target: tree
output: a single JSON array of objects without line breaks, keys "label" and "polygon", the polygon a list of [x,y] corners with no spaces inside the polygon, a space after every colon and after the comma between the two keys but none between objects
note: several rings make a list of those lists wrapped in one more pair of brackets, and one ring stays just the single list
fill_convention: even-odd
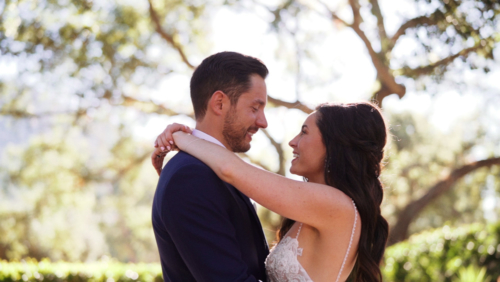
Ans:
[{"label": "tree", "polygon": [[[173,115],[177,114],[173,109],[156,103],[141,93],[151,91],[157,80],[174,72],[182,72],[184,67],[171,68],[169,53],[175,54],[175,50],[167,50],[166,56],[160,56],[150,45],[161,40],[153,31],[147,17],[147,6],[140,7],[115,3],[94,3],[86,1],[7,1],[1,9],[0,40],[3,64],[14,68],[11,75],[2,76],[0,112],[2,116],[2,128],[20,135],[12,140],[18,144],[3,149],[4,157],[1,167],[3,203],[14,203],[3,207],[0,246],[0,256],[12,259],[28,256],[39,258],[49,256],[54,259],[79,260],[93,260],[107,253],[126,261],[149,261],[157,259],[149,216],[152,191],[136,187],[154,187],[154,173],[142,173],[144,162],[149,156],[150,147],[132,137],[132,130],[129,125],[151,113]],[[182,3],[167,6],[172,14],[193,16]],[[60,17],[61,21],[54,22],[54,16]],[[189,32],[199,32],[189,26]],[[21,132],[27,128],[36,132]]]},{"label": "tree", "polygon": [[[427,1],[416,1],[408,3],[418,13],[404,19],[391,35],[386,25],[386,19],[378,1],[364,1],[350,0],[334,6],[320,0],[321,6],[299,1],[284,1],[277,7],[266,7],[274,17],[272,24],[278,34],[292,37],[294,41],[297,81],[304,76],[300,67],[308,58],[320,65],[320,61],[307,51],[311,46],[300,39],[306,34],[314,34],[314,30],[300,29],[313,16],[326,14],[337,28],[349,28],[358,36],[365,48],[376,71],[376,86],[371,99],[381,106],[384,99],[390,95],[395,94],[401,99],[407,94],[407,88],[404,82],[412,82],[421,88],[426,88],[433,81],[439,83],[446,79],[450,80],[450,75],[466,68],[471,69],[481,68],[487,74],[490,70],[494,61],[493,50],[500,40],[500,32],[498,28],[500,4],[495,1],[457,1],[449,0],[433,2]],[[482,168],[488,168],[500,164],[498,156],[473,162],[461,161],[461,167],[449,162],[443,170],[453,169],[445,179],[435,179],[435,183],[428,183],[424,195],[415,196],[399,214],[391,229],[389,245],[404,240],[409,236],[409,226],[427,206],[455,186],[456,182],[466,175]],[[299,109],[306,113],[312,111],[298,100],[291,103],[270,98],[269,102],[292,109]],[[398,46],[404,40],[411,39],[415,45],[410,55],[403,55]],[[425,161],[401,168],[403,173],[412,169],[414,165],[425,166],[429,164]],[[465,155],[468,151],[464,150],[456,153]],[[346,10],[351,12],[345,20]],[[303,84],[308,85],[308,80],[304,79]],[[367,22],[376,23],[369,26]]]},{"label": "tree", "polygon": [[[269,93],[270,108],[282,108],[307,114],[312,112],[310,92],[332,89],[330,81],[340,73],[341,67],[332,67],[313,51],[329,36],[348,30],[359,39],[349,44],[362,44],[375,71],[374,91],[365,95],[381,104],[393,93],[402,99],[408,91],[432,90],[437,83],[460,80],[460,72],[465,69],[480,69],[487,72],[494,67],[494,50],[500,40],[498,26],[500,7],[495,1],[420,1],[408,2],[416,12],[397,19],[400,23],[397,28],[388,25],[388,16],[382,2],[350,0],[335,6],[328,4],[286,0],[274,6],[258,1],[233,1],[202,3],[198,1],[152,0],[133,3],[118,1],[97,2],[93,1],[8,0],[0,8],[0,65],[12,68],[0,77],[0,126],[10,132],[21,132],[11,140],[21,143],[7,147],[0,168],[3,200],[25,200],[31,204],[19,209],[10,206],[0,211],[0,233],[9,235],[0,238],[0,257],[8,258],[53,256],[70,260],[92,260],[107,251],[120,259],[134,261],[155,259],[154,242],[150,233],[149,206],[155,181],[147,161],[150,144],[139,138],[130,125],[138,120],[145,123],[156,116],[193,116],[190,107],[180,103],[163,102],[155,93],[164,78],[190,74],[200,60],[210,52],[208,19],[222,5],[233,10],[264,11],[272,33],[279,39],[276,57],[284,63],[295,81],[295,97],[284,98],[276,93]],[[406,175],[417,167],[436,167],[421,173],[430,175],[418,193],[395,193],[388,195],[402,200],[390,215],[393,229],[391,243],[404,239],[411,233],[431,224],[412,229],[410,225],[425,215],[437,200],[453,198],[445,190],[466,190],[458,179],[465,175],[480,175],[486,166],[495,169],[499,154],[492,148],[490,158],[475,161],[468,158],[474,144],[460,144],[452,153],[459,161],[420,158],[417,164],[403,161],[401,166],[388,165],[388,170],[410,185],[415,179]],[[274,161],[254,155],[242,155],[257,164],[285,176],[289,152],[273,132],[263,131],[276,154],[277,168],[268,165]],[[87,214],[80,224],[88,224],[99,244],[71,247],[79,231],[63,230],[72,220],[71,213]],[[60,220],[50,228],[56,235],[40,239],[32,235],[40,223],[48,224],[53,217]],[[397,149],[390,157],[396,163],[410,152],[417,152],[424,144],[414,143]],[[273,230],[280,220],[266,209],[260,214]],[[441,182],[440,171],[450,171],[450,181]],[[306,23],[311,20],[321,21],[320,32]],[[57,242],[61,243],[56,255],[48,252]],[[410,53],[403,47],[406,40],[414,43]],[[412,121],[409,117],[401,118],[401,125]],[[76,199],[85,199],[87,205],[78,205]],[[486,176],[484,172],[476,182],[481,182]],[[450,212],[442,218],[454,218]],[[443,145],[432,150],[448,148]]]},{"label": "tree", "polygon": [[[418,116],[390,114],[389,118],[394,125],[391,131],[395,138],[389,146],[388,155],[383,181],[386,186],[386,197],[384,205],[385,213],[391,224],[391,230],[389,238],[389,245],[406,240],[410,234],[422,231],[431,227],[438,227],[448,224],[460,224],[484,221],[484,215],[481,207],[482,199],[481,191],[485,189],[488,178],[494,176],[492,186],[498,186],[498,172],[500,168],[500,158],[493,157],[477,161],[471,161],[472,152],[477,148],[481,133],[472,134],[470,141],[463,137],[464,133],[462,127],[455,127],[452,132],[445,134],[433,127],[425,118]],[[480,141],[482,147],[494,146],[498,139]],[[473,128],[474,121],[469,121],[466,126]]]}]

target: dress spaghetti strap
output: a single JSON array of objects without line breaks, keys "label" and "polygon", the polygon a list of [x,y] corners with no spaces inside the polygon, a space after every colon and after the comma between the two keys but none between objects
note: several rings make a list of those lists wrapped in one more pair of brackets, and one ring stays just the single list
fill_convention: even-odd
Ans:
[{"label": "dress spaghetti strap", "polygon": [[303,223],[300,223],[300,224],[297,234],[295,238],[296,239],[298,240],[299,235],[302,227]]},{"label": "dress spaghetti strap", "polygon": [[[303,223],[300,223],[300,224],[297,234],[295,238],[295,241],[296,239],[298,244],[298,239]],[[298,256],[302,256],[303,250],[303,248],[297,248],[297,254]]]},{"label": "dress spaghetti strap", "polygon": [[[354,208],[355,218],[353,228],[351,234],[350,240],[347,251],[342,264],[336,280],[336,282],[340,281],[339,280],[343,269],[349,253],[351,248],[356,226],[357,220],[357,209],[355,204],[353,200],[352,201]],[[300,228],[299,231],[300,233]]]}]

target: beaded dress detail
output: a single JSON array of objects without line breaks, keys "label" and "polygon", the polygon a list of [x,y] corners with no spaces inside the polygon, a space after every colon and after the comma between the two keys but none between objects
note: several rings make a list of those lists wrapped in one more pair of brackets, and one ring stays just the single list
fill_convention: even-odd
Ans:
[{"label": "beaded dress detail", "polygon": [[[298,239],[302,226],[301,222],[296,237],[292,238],[287,233],[284,237],[276,246],[272,248],[269,255],[266,260],[266,270],[269,282],[313,282],[298,260],[297,257],[302,255],[303,249],[299,247],[299,243]],[[350,240],[349,245],[340,270],[337,277],[336,282],[338,282],[343,269],[351,247],[357,220],[357,211],[356,206],[353,201],[355,214],[355,218]]]}]

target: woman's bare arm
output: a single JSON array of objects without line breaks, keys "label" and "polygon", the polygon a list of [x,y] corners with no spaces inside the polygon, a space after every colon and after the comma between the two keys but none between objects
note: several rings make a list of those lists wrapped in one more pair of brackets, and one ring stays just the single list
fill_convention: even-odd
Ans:
[{"label": "woman's bare arm", "polygon": [[335,221],[342,220],[346,215],[350,220],[353,210],[351,199],[339,190],[326,185],[296,181],[258,168],[246,163],[233,153],[222,147],[182,132],[175,132],[173,136],[175,144],[182,150],[196,157],[208,165],[222,180],[231,184],[246,195],[265,207],[279,214],[291,219],[308,224],[319,229],[326,227],[335,228]]}]

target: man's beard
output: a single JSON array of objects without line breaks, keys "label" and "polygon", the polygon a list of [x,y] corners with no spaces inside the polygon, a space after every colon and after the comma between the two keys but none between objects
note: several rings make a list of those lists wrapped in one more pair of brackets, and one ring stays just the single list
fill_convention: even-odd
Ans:
[{"label": "man's beard", "polygon": [[245,128],[239,124],[237,120],[236,109],[231,109],[227,115],[224,121],[224,125],[222,134],[230,148],[234,152],[246,152],[251,148],[250,144],[245,141],[247,133],[249,129]]}]

